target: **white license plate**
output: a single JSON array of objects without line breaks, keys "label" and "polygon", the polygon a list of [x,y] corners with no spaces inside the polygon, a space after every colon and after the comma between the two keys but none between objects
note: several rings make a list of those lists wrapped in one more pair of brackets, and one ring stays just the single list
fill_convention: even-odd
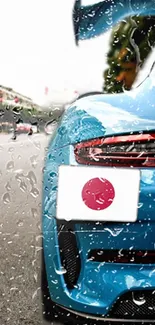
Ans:
[{"label": "white license plate", "polygon": [[57,200],[57,212],[56,217],[63,220],[92,221],[127,222],[134,222],[137,220],[140,179],[140,170],[128,168],[114,168],[100,167],[66,166],[64,165],[59,167],[58,189]]}]

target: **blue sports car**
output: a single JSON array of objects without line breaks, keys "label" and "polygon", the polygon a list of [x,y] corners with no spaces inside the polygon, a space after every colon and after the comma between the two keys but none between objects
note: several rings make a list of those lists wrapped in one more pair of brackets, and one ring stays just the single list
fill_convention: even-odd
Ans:
[{"label": "blue sports car", "polygon": [[103,321],[119,323],[155,323],[155,85],[154,80],[155,76],[154,69],[151,75],[137,88],[129,92],[113,95],[103,94],[91,95],[77,100],[63,115],[56,131],[51,140],[47,154],[44,173],[43,196],[43,257],[42,280],[42,296],[45,319],[60,321],[64,324],[87,324],[88,318],[92,325]]},{"label": "blue sports car", "polygon": [[[46,311],[46,315],[53,313],[52,302],[63,307],[67,314],[74,313],[78,315],[101,319],[118,320],[123,319],[131,321],[136,320],[146,320],[149,324],[150,320],[155,320],[155,106],[155,89],[151,79],[147,79],[138,90],[132,91],[133,97],[126,94],[112,96],[108,95],[94,95],[77,100],[63,116],[59,126],[51,142],[48,150],[44,175],[43,238],[45,267],[43,271],[43,280],[47,281],[50,299],[45,299],[48,292],[44,292],[44,306],[48,307]],[[47,286],[43,282],[43,292]]]}]

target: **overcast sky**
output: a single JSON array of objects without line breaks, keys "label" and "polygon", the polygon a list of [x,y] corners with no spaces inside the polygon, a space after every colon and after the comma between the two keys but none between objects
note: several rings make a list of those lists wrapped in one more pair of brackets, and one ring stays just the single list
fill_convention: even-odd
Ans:
[{"label": "overcast sky", "polygon": [[[44,91],[45,85],[52,89],[62,89],[66,86],[71,87],[79,91],[84,90],[100,90],[103,82],[103,71],[106,67],[106,54],[109,48],[109,40],[110,32],[90,41],[81,42],[79,49],[75,46],[72,22],[72,8],[74,4],[74,0],[1,0],[1,17],[0,21],[1,39],[0,66],[0,84],[13,87],[16,90],[37,99],[38,94]],[[94,0],[82,0],[87,4]]]},{"label": "overcast sky", "polygon": [[104,67],[106,63],[105,55],[107,51],[109,33],[91,41],[87,41],[81,44],[79,49],[75,46],[72,22],[72,8],[75,0],[28,0],[24,1],[18,0],[1,0],[1,17],[0,21],[1,39],[0,66],[0,83],[7,86],[10,86],[23,93],[36,98],[38,92],[43,91],[45,85],[53,89],[62,88],[65,86],[81,89],[97,89],[102,87],[102,78],[101,65]]}]

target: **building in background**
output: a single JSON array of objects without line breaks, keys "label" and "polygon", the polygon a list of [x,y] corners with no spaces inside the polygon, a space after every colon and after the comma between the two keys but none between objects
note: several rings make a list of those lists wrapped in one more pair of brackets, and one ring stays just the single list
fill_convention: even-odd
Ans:
[{"label": "building in background", "polygon": [[32,101],[32,99],[19,93],[15,91],[11,88],[0,85],[0,99],[1,107],[4,106],[9,109],[9,108],[12,109],[17,107],[21,108],[32,109],[39,109],[39,106]]},{"label": "building in background", "polygon": [[41,107],[35,103],[32,99],[19,93],[15,91],[11,88],[0,85],[0,133],[14,133],[18,134],[23,133],[33,134],[44,130],[44,126],[49,120],[49,113],[43,112]]}]

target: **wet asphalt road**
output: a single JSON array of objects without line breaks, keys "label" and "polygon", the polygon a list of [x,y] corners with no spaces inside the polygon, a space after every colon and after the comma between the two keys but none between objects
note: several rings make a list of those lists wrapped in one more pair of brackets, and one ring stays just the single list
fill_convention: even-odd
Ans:
[{"label": "wet asphalt road", "polygon": [[42,134],[30,136],[24,135],[18,136],[17,141],[12,141],[8,135],[0,135],[0,228],[0,320],[0,325],[37,325],[44,324],[42,318],[41,312],[40,291],[40,280],[41,260],[40,256],[41,250],[41,208],[42,186],[42,170],[44,163],[44,152],[50,138]]}]

